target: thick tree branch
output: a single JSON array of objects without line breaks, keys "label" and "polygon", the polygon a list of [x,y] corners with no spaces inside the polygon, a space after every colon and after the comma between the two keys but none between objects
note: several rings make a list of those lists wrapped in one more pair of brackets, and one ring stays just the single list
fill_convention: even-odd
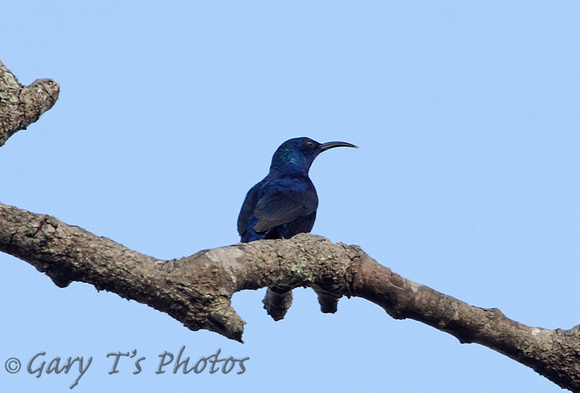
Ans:
[{"label": "thick tree branch", "polygon": [[580,326],[569,330],[533,328],[508,319],[499,310],[478,308],[404,278],[376,262],[358,247],[332,243],[324,238],[309,234],[301,234],[289,240],[266,240],[201,251],[189,257],[166,261],[135,252],[107,238],[96,236],[76,226],[70,226],[50,216],[34,214],[17,208],[0,204],[0,250],[24,260],[49,276],[61,287],[73,281],[81,281],[148,305],[170,315],[192,330],[207,329],[241,342],[244,323],[231,306],[230,299],[236,291],[282,285],[290,288],[311,287],[335,300],[343,296],[358,296],[376,303],[396,319],[411,318],[425,323],[458,338],[461,343],[480,343],[530,367],[562,387],[576,391],[580,390]]},{"label": "thick tree branch", "polygon": [[[532,368],[561,387],[580,393],[580,325],[569,330],[533,328],[508,319],[499,310],[478,308],[404,278],[376,262],[358,247],[332,243],[324,238],[308,234],[301,234],[289,240],[266,240],[201,251],[189,257],[166,261],[141,254],[104,237],[99,237],[75,226],[68,225],[55,218],[0,204],[0,250],[26,261],[45,273],[61,288],[73,281],[81,281],[148,305],[170,315],[192,330],[207,329],[241,342],[244,323],[231,306],[231,297],[237,291],[275,286],[293,288],[301,286],[311,287],[318,293],[322,312],[335,312],[338,300],[343,296],[358,296],[374,302],[396,319],[412,318],[455,336],[463,343],[480,343]],[[17,131],[25,128],[53,105],[58,96],[59,85],[50,80],[38,80],[26,88],[0,63],[0,146]],[[289,299],[275,316],[281,318],[291,303]]]},{"label": "thick tree branch", "polygon": [[58,98],[60,88],[57,83],[49,79],[38,79],[28,86],[22,85],[14,75],[0,62],[0,147],[5,143],[7,139],[20,130],[26,129],[29,125],[38,120],[41,115],[52,107]]}]

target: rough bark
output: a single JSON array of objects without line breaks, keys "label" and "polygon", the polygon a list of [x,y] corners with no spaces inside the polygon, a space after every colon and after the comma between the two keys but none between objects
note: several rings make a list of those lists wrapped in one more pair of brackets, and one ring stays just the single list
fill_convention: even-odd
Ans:
[{"label": "rough bark", "polygon": [[[230,299],[236,291],[275,286],[290,287],[312,287],[318,293],[322,312],[335,312],[338,299],[344,296],[358,296],[374,302],[395,319],[411,318],[453,335],[463,343],[479,343],[530,367],[562,387],[576,392],[580,392],[580,325],[568,330],[530,327],[509,319],[497,309],[484,309],[473,306],[402,277],[376,262],[358,247],[332,243],[325,238],[308,234],[301,234],[289,240],[265,240],[200,251],[192,256],[171,260],[160,260],[129,249],[105,237],[99,237],[79,227],[67,225],[55,218],[0,204],[0,250],[28,262],[47,275],[61,288],[73,281],[80,281],[148,305],[170,315],[192,330],[207,329],[241,342],[244,322],[231,306]],[[0,142],[2,143],[19,129],[27,126],[52,105],[58,94],[58,85],[53,82],[39,82],[27,88],[19,84],[6,68],[1,66]],[[6,90],[6,81],[20,85],[20,90]],[[25,93],[24,89],[33,89],[33,93]],[[46,86],[53,87],[44,93]]]},{"label": "rough bark", "polygon": [[60,87],[58,84],[50,79],[38,79],[28,86],[22,85],[14,75],[0,62],[0,147],[17,131],[26,129],[29,125],[38,120],[41,115],[52,107],[58,98]]},{"label": "rough bark", "polygon": [[561,386],[577,391],[580,387],[580,326],[564,331],[530,327],[508,319],[499,310],[478,308],[402,277],[376,262],[358,247],[332,243],[324,238],[309,234],[299,235],[289,240],[266,240],[201,251],[191,256],[173,260],[160,260],[131,250],[107,238],[96,236],[76,226],[70,226],[50,216],[35,214],[10,206],[0,205],[0,250],[24,260],[49,276],[58,285],[63,287],[74,281],[81,281],[148,305],[170,315],[192,330],[207,329],[241,342],[244,323],[231,306],[230,299],[236,291],[282,285],[291,288],[312,287],[337,299],[343,296],[358,296],[376,303],[396,319],[412,318],[453,335],[463,343],[479,343],[506,355],[532,368]]}]

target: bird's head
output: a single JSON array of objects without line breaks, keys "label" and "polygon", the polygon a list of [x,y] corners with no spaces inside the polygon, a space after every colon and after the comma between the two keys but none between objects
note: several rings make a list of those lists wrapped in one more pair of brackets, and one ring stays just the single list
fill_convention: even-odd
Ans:
[{"label": "bird's head", "polygon": [[307,174],[311,165],[315,159],[321,152],[337,147],[349,147],[356,148],[358,147],[350,143],[338,141],[329,142],[321,144],[307,137],[300,137],[287,140],[276,151],[273,157],[270,171],[276,171],[283,170],[289,172],[293,171]]}]

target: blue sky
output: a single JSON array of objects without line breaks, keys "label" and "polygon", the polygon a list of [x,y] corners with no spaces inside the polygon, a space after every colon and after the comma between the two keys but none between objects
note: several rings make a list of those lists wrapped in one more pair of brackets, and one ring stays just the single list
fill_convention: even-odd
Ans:
[{"label": "blue sky", "polygon": [[[61,95],[55,106],[27,130],[17,133],[0,151],[2,173],[1,202],[52,216],[158,258],[174,258],[237,242],[236,219],[246,191],[267,173],[272,153],[287,138],[306,135],[320,142],[343,140],[357,144],[360,150],[337,149],[321,155],[310,170],[321,201],[314,232],[335,241],[359,245],[381,263],[408,278],[480,307],[498,307],[509,317],[532,326],[567,329],[580,323],[580,201],[580,73],[580,4],[572,1],[402,2],[171,2],[41,2],[8,0],[0,16],[0,58],[25,85],[46,76],[61,84]],[[394,321],[375,305],[358,299],[341,300],[337,315],[321,315],[313,291],[296,289],[294,305],[284,320],[275,324],[261,308],[264,290],[238,293],[232,302],[247,324],[243,345],[206,331],[191,332],[165,314],[78,282],[63,290],[27,264],[3,253],[0,257],[0,290],[2,309],[0,364],[15,356],[24,364],[20,373],[10,374],[0,367],[0,386],[11,391],[68,391],[78,373],[35,376],[26,372],[26,362],[43,350],[46,363],[56,357],[92,356],[94,361],[73,391],[195,391],[316,390],[341,392],[383,389],[393,392],[561,392],[558,387],[522,365],[479,345],[460,345],[455,338],[414,321]],[[245,373],[155,374],[162,352],[177,354],[183,345],[192,362],[221,350],[221,357],[248,358]],[[140,375],[121,358],[118,374],[108,375],[113,363],[106,353],[134,351],[144,358]]]}]

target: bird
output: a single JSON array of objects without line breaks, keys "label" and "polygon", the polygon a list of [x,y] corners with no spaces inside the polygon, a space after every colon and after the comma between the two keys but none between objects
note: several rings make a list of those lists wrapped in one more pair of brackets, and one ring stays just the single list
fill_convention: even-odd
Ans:
[{"label": "bird", "polygon": [[[336,147],[358,147],[351,143],[338,141],[334,142],[319,143],[310,138],[303,137],[290,139],[280,145],[274,154],[268,175],[248,191],[238,217],[238,231],[242,244],[262,239],[289,239],[295,235],[312,231],[318,207],[318,196],[308,173],[313,162],[320,153]],[[268,314],[277,321],[283,318],[292,302],[292,288],[282,285],[269,287],[263,302]],[[323,312],[336,312],[336,298],[316,289]]]},{"label": "bird", "polygon": [[237,223],[237,229],[243,243],[261,239],[288,239],[299,233],[307,233],[311,231],[315,222],[318,205],[318,198],[316,190],[308,174],[312,163],[319,154],[330,149],[338,147],[345,147],[358,148],[349,142],[335,141],[321,144],[307,137],[300,137],[287,140],[279,146],[273,156],[269,172],[265,178],[250,189],[247,194],[240,211]]},{"label": "bird", "polygon": [[[307,233],[311,231],[315,222],[318,205],[318,198],[315,187],[308,174],[313,161],[320,153],[336,147],[358,148],[351,143],[336,141],[321,144],[307,137],[288,139],[274,153],[268,175],[249,190],[241,208],[237,223],[237,228],[243,244],[262,239],[288,239],[299,233]],[[292,301],[291,288],[283,285],[269,287],[263,301],[264,307],[272,318],[277,321],[283,318]],[[335,312],[336,297],[330,302],[323,300],[326,296],[323,292],[317,291],[323,312]],[[333,305],[328,308],[327,303]]]}]

